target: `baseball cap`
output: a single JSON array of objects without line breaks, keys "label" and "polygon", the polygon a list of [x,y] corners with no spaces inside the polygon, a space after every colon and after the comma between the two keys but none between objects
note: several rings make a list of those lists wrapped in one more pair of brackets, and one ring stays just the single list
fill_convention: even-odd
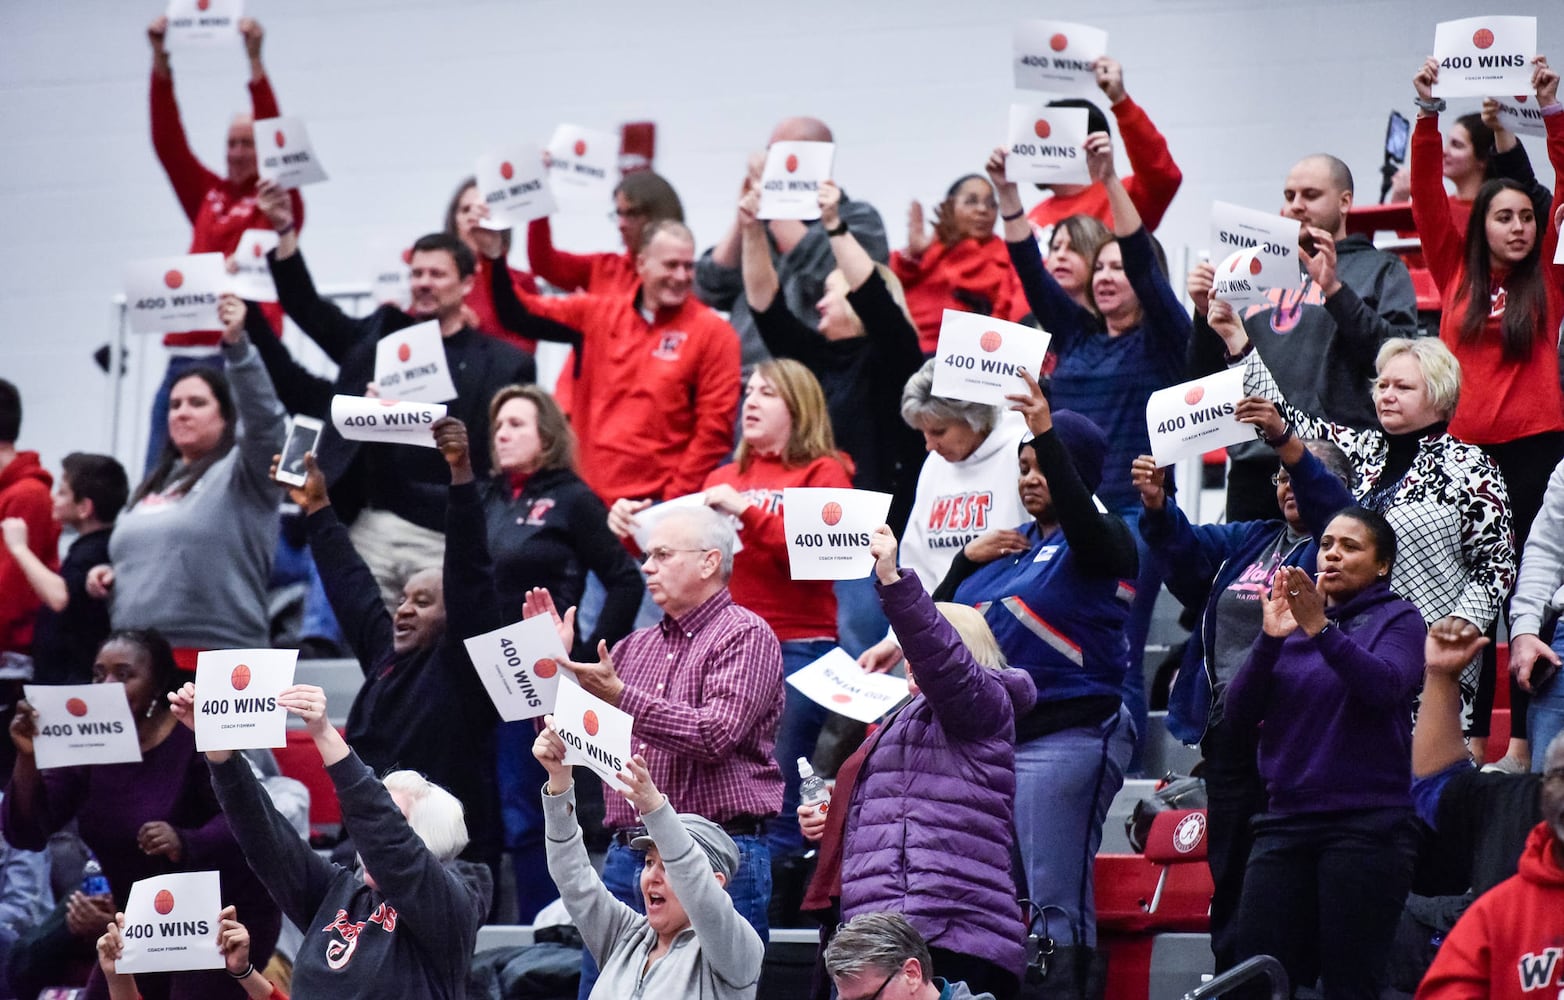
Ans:
[{"label": "baseball cap", "polygon": [[[737,871],[740,859],[737,845],[721,826],[702,816],[691,813],[679,813],[676,817],[708,857],[713,871],[721,873],[730,881]],[[648,834],[634,838],[629,845],[634,849],[644,851],[656,844],[654,838]]]}]

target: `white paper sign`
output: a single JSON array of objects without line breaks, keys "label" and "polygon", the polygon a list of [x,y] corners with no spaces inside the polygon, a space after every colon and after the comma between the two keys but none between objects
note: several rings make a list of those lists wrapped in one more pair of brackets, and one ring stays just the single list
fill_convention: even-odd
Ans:
[{"label": "white paper sign", "polygon": [[818,659],[788,676],[786,681],[811,700],[832,711],[866,724],[876,721],[909,696],[909,690],[906,679],[887,674],[870,673],[863,670],[852,656],[837,646]]},{"label": "white paper sign", "polygon": [[581,764],[590,767],[616,787],[623,787],[616,776],[631,758],[633,717],[586,691],[572,678],[566,678],[558,687],[553,716],[555,729],[566,745],[565,763],[571,765]]},{"label": "white paper sign", "polygon": [[1212,257],[1221,260],[1237,249],[1257,248],[1271,282],[1267,287],[1296,287],[1301,284],[1299,241],[1300,224],[1298,220],[1221,201],[1213,202],[1210,233]]},{"label": "white paper sign", "polygon": [[508,722],[534,718],[554,711],[561,670],[554,661],[568,658],[568,652],[560,640],[551,616],[539,615],[463,640],[468,654],[501,718]]},{"label": "white paper sign", "polygon": [[1541,138],[1546,136],[1546,129],[1540,109],[1536,105],[1535,95],[1523,95],[1509,97],[1493,97],[1499,106],[1498,111],[1499,122],[1505,128],[1515,134]]},{"label": "white paper sign", "polygon": [[1100,96],[1093,67],[1094,60],[1107,53],[1107,33],[1101,29],[1063,21],[1029,20],[1018,24],[1013,35],[1014,85],[1017,89],[1041,91],[1055,94],[1094,98]]},{"label": "white paper sign", "polygon": [[873,569],[874,561],[869,552],[870,537],[874,529],[885,523],[892,497],[886,493],[840,488],[796,487],[783,490],[783,513],[791,580],[857,580],[867,576]]},{"label": "white paper sign", "polygon": [[272,649],[202,650],[198,655],[196,675],[195,736],[198,751],[255,749],[286,746],[287,711],[277,706],[277,698],[284,689],[292,685],[298,656],[298,650]]},{"label": "white paper sign", "polygon": [[761,219],[785,219],[807,221],[819,219],[818,190],[820,182],[831,179],[834,156],[834,142],[784,141],[773,143],[768,149],[761,180],[761,198],[757,217]]},{"label": "white paper sign", "polygon": [[1532,16],[1480,16],[1471,18],[1441,22],[1436,25],[1433,55],[1439,65],[1439,77],[1432,90],[1435,97],[1483,97],[1495,93],[1514,95],[1531,91],[1532,60],[1537,54],[1537,18]]},{"label": "white paper sign", "polygon": [[449,372],[439,321],[431,320],[402,329],[382,338],[376,345],[375,381],[382,398],[424,402],[445,402],[456,398],[457,393]]},{"label": "white paper sign", "polygon": [[405,310],[411,303],[410,274],[410,249],[402,244],[385,244],[372,248],[371,255],[370,287],[374,306],[389,304]]},{"label": "white paper sign", "polygon": [[613,133],[564,124],[557,127],[547,148],[549,159],[549,176],[554,197],[574,202],[596,205],[610,201],[613,189],[620,177],[618,165],[619,137]]},{"label": "white paper sign", "polygon": [[280,117],[254,121],[254,138],[259,174],[262,179],[275,181],[281,188],[290,189],[328,180],[312,146],[303,120],[295,117]]},{"label": "white paper sign", "polygon": [[1272,304],[1266,293],[1267,286],[1263,281],[1265,265],[1258,247],[1233,252],[1216,266],[1211,294],[1215,298],[1228,304],[1239,314],[1252,307]]},{"label": "white paper sign", "polygon": [[161,875],[133,883],[125,909],[124,950],[116,965],[117,972],[131,974],[225,968],[225,961],[217,945],[219,917],[222,908],[219,874],[216,870]]},{"label": "white paper sign", "polygon": [[239,22],[243,15],[243,0],[169,0],[165,13],[168,21],[165,42],[169,50],[226,45],[240,41]]},{"label": "white paper sign", "polygon": [[249,229],[242,234],[233,256],[237,270],[229,276],[229,289],[240,298],[256,302],[277,302],[277,295],[266,255],[278,246],[279,236],[271,230]]},{"label": "white paper sign", "polygon": [[441,404],[337,395],[332,399],[331,412],[332,423],[344,439],[393,444],[405,444],[435,448],[436,444],[431,428],[433,423],[446,415],[447,407]]},{"label": "white paper sign", "polygon": [[125,268],[124,288],[127,317],[132,331],[138,333],[160,333],[216,330],[222,328],[217,309],[219,295],[228,288],[230,281],[221,253],[204,253],[184,256],[130,261]]},{"label": "white paper sign", "polygon": [[128,706],[123,683],[110,683],[75,685],[24,685],[24,696],[38,713],[34,747],[36,766],[41,769],[81,765],[138,762],[142,760],[137,731]]},{"label": "white paper sign", "polygon": [[[702,507],[706,506],[703,492],[684,495],[658,503],[634,515],[634,524],[632,530],[632,536],[638,548],[643,552],[649,551],[651,533],[654,526],[668,514],[682,508]],[[725,515],[736,531],[741,533],[742,527],[740,519],[731,515]],[[742,537],[736,537],[733,550],[735,554],[743,550]]]},{"label": "white paper sign", "polygon": [[1253,426],[1237,421],[1233,416],[1237,403],[1244,395],[1242,365],[1207,376],[1153,392],[1147,401],[1148,432],[1153,455],[1159,467],[1171,465],[1186,458],[1199,456],[1214,449],[1255,440],[1255,432]]},{"label": "white paper sign", "polygon": [[946,309],[944,313],[936,350],[933,391],[936,396],[1009,407],[1006,395],[1027,393],[1026,383],[1017,372],[1018,367],[1025,367],[1036,377],[1041,370],[1051,337],[1048,333],[987,316]]},{"label": "white paper sign", "polygon": [[1088,127],[1088,114],[1085,108],[1055,108],[1032,104],[1012,104],[1010,110],[1006,180],[1019,183],[1090,184],[1086,153],[1083,147]]},{"label": "white paper sign", "polygon": [[556,209],[540,150],[534,146],[515,146],[478,158],[475,174],[479,192],[491,215],[481,223],[486,228],[506,228],[550,215]]}]

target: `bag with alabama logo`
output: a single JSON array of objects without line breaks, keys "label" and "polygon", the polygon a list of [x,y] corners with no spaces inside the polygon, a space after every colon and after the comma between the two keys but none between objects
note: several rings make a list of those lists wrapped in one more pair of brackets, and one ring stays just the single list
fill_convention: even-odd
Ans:
[{"label": "bag with alabama logo", "polygon": [[1169,773],[1153,794],[1137,802],[1131,814],[1125,821],[1127,837],[1133,852],[1144,853],[1149,832],[1157,815],[1169,811],[1205,809],[1208,805],[1204,778],[1193,776],[1177,776]]}]

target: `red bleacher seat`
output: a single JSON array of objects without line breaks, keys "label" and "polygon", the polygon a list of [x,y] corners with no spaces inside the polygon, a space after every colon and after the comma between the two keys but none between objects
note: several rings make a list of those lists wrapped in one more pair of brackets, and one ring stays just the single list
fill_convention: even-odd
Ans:
[{"label": "red bleacher seat", "polygon": [[326,771],[313,741],[305,730],[290,728],[287,732],[287,745],[283,748],[275,748],[273,752],[282,773],[301,782],[310,791],[310,806],[309,815],[312,836],[334,833],[341,825],[341,812],[335,789]]}]

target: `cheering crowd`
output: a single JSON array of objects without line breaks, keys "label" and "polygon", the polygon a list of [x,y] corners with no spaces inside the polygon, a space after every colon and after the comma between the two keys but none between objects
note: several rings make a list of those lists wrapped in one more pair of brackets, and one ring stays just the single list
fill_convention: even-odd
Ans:
[{"label": "cheering crowd", "polygon": [[[1168,699],[1168,731],[1203,752],[1215,970],[1264,954],[1327,997],[1514,996],[1564,988],[1564,634],[1564,399],[1558,367],[1564,267],[1554,262],[1563,217],[1494,107],[1451,121],[1434,95],[1439,63],[1418,66],[1407,188],[1424,266],[1442,302],[1436,330],[1421,331],[1407,260],[1348,230],[1354,177],[1337,155],[1304,155],[1282,180],[1281,214],[1299,223],[1300,286],[1240,312],[1216,295],[1213,263],[1172,275],[1154,232],[1183,180],[1170,148],[1106,55],[1092,66],[1110,117],[1086,102],[1088,185],[1050,185],[1029,211],[1004,150],[978,151],[929,220],[915,203],[899,250],[875,207],[824,181],[817,222],[761,219],[760,156],[741,177],[731,225],[703,252],[672,183],[648,170],[626,174],[613,193],[623,249],[582,255],[555,248],[547,217],[527,225],[524,272],[471,178],[458,182],[443,227],[409,242],[409,300],[351,317],[313,284],[301,194],[258,179],[252,122],[279,115],[257,22],[242,21],[252,109],[232,119],[222,174],[201,164],[185,141],[163,17],[151,24],[151,143],[193,228],[189,251],[232,254],[246,229],[272,230],[275,304],[222,296],[219,330],[171,335],[144,469],[74,452],[54,474],[25,449],[22,398],[0,379],[0,671],[11,708],[0,869],[0,967],[12,998],[89,976],[90,998],[462,996],[480,924],[532,921],[557,898],[582,939],[579,997],[755,997],[771,925],[803,918],[822,938],[813,995],[854,999],[1101,995],[1093,867],[1110,803],[1140,766],[1149,723],[1143,659],[1154,604],[1165,588],[1196,621]],[[200,651],[273,645],[270,597],[282,583],[302,584],[301,648],[357,660],[364,677],[339,731],[320,687],[289,686],[278,701],[309,737],[342,808],[342,841],[312,850],[297,795],[268,752],[195,751],[193,670]],[[554,720],[501,722],[463,640],[542,615],[569,653],[557,668],[635,721],[619,788],[571,766]],[[1231,448],[1224,522],[1191,524],[1152,453],[1145,411],[1153,391],[1241,367],[1251,442]],[[456,394],[422,446],[345,439],[330,419],[333,395],[365,395],[382,337],[434,320]],[[221,872],[223,970],[129,975],[118,970],[130,884],[166,872]],[[863,581],[793,580],[782,491],[807,486],[881,491],[894,497]],[[1049,357],[997,407],[934,394],[944,310],[1030,323],[1051,334]],[[124,683],[142,762],[39,768],[39,717],[22,684]],[[868,729],[846,727],[784,680],[839,645],[868,672],[905,674],[910,697]],[[1555,175],[1564,184],[1564,112],[1555,71],[1538,55],[1531,78]],[[277,482],[289,415],[325,421],[298,486]],[[336,365],[331,378],[305,367],[278,338],[285,315]],[[823,120],[781,120],[769,140],[836,141]],[[571,347],[557,385],[536,385],[538,343]],[[58,844],[72,830],[106,881],[86,885]],[[1509,688],[1509,743],[1487,746],[1498,687]],[[834,778],[827,798],[803,793],[803,764]]]}]

